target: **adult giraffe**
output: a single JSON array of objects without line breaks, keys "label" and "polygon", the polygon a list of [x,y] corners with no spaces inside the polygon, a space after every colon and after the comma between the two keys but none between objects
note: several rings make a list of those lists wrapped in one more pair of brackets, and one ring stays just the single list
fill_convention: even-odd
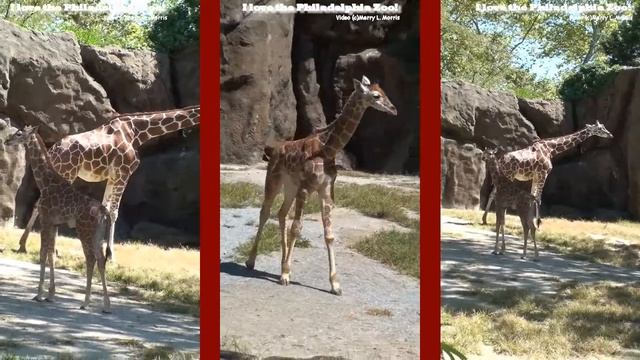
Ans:
[{"label": "adult giraffe", "polygon": [[[140,146],[151,139],[173,132],[198,125],[200,120],[200,105],[178,109],[161,111],[121,114],[114,117],[107,123],[93,130],[64,137],[47,150],[54,169],[64,178],[71,183],[79,177],[88,182],[96,182],[107,181],[102,203],[110,211],[111,221],[109,232],[109,244],[114,260],[114,233],[121,197],[129,180],[140,164],[138,150]],[[35,206],[30,219],[20,240],[19,252],[26,252],[26,240],[38,215],[38,206]]]}]

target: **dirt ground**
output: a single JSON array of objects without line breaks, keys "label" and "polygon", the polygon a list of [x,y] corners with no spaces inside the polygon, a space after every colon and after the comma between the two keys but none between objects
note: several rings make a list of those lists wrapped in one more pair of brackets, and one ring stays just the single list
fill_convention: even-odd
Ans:
[{"label": "dirt ground", "polygon": [[[0,258],[0,358],[3,353],[18,355],[22,357],[57,358],[62,354],[69,354],[76,358],[99,359],[120,359],[139,358],[143,349],[164,347],[169,350],[199,354],[199,320],[190,316],[159,312],[136,300],[111,293],[112,314],[101,314],[102,297],[101,284],[94,282],[91,307],[86,310],[78,309],[84,299],[85,276],[56,268],[56,301],[52,303],[45,302],[39,303],[32,300],[36,292],[39,278],[39,265],[13,260]],[[48,270],[44,286],[48,288]]]},{"label": "dirt ground", "polygon": [[[279,285],[280,267],[280,251],[258,256],[254,270],[250,271],[241,263],[233,262],[234,247],[253,238],[259,213],[257,208],[239,209],[221,209],[221,341],[226,349],[255,355],[259,357],[280,356],[307,358],[314,356],[340,356],[350,359],[416,359],[420,358],[419,339],[419,283],[417,279],[402,275],[382,264],[354,252],[348,246],[359,239],[376,231],[393,228],[401,229],[398,225],[384,220],[370,218],[348,209],[335,208],[333,225],[336,236],[336,260],[338,276],[343,290],[343,296],[330,295],[328,263],[321,222],[318,215],[304,216],[302,236],[310,240],[312,248],[295,249],[291,274],[292,284],[286,287]],[[222,182],[247,181],[264,184],[264,169],[248,169],[237,168],[221,172]],[[363,182],[376,180],[357,177]],[[338,183],[344,178],[339,173]]]}]

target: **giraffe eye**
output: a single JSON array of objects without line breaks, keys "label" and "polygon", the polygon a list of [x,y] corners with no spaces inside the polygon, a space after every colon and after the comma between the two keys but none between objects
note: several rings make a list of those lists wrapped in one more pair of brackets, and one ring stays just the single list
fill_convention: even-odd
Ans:
[{"label": "giraffe eye", "polygon": [[378,93],[373,93],[373,97],[376,99],[378,99],[382,96]]}]

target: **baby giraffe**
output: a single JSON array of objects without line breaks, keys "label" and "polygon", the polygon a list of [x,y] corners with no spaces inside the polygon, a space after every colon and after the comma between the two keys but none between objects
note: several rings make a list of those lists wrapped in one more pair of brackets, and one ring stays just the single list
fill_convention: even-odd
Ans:
[{"label": "baby giraffe", "polygon": [[[92,277],[94,268],[97,261],[103,287],[103,313],[110,313],[110,306],[105,275],[105,264],[111,253],[111,249],[107,246],[104,256],[102,246],[103,239],[111,220],[108,211],[100,202],[78,191],[55,171],[52,165],[43,141],[37,132],[37,127],[26,126],[23,131],[19,130],[4,141],[7,146],[23,144],[26,148],[27,154],[37,186],[41,194],[37,205],[40,216],[41,229],[40,274],[38,292],[33,300],[53,302],[55,295],[54,262],[55,239],[57,235],[58,225],[67,224],[72,228],[76,228],[77,235],[81,242],[86,261],[87,282],[84,302],[80,309],[84,309],[90,304]],[[50,268],[50,280],[48,296],[43,298],[43,288],[46,262],[48,258]]]},{"label": "baby giraffe", "polygon": [[[511,181],[500,175],[497,168],[497,161],[496,151],[488,149],[484,151],[482,158],[486,162],[487,170],[491,176],[495,186],[496,222],[496,243],[492,254],[497,255],[502,255],[505,251],[505,237],[504,232],[506,213],[507,208],[515,207],[523,228],[524,246],[522,260],[526,259],[527,253],[527,243],[530,235],[534,245],[535,258],[534,261],[537,261],[538,255],[538,251],[535,237],[537,228],[540,223],[536,224],[537,205],[536,198],[530,194],[529,190],[531,187],[531,182]],[[500,235],[502,235],[502,248],[498,250]]]}]

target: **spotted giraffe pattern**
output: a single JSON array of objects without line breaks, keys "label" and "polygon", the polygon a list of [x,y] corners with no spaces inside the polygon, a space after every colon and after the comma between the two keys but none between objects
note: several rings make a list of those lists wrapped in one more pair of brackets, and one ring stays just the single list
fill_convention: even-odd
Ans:
[{"label": "spotted giraffe pattern", "polygon": [[[493,253],[495,255],[502,255],[505,250],[505,242],[504,233],[506,210],[510,208],[515,208],[520,219],[523,231],[524,245],[522,259],[526,259],[528,238],[531,237],[534,245],[535,257],[537,260],[538,254],[536,241],[535,237],[536,229],[535,219],[536,215],[535,200],[529,191],[531,182],[511,181],[502,176],[499,172],[497,162],[498,162],[495,150],[485,150],[483,154],[483,159],[486,164],[488,174],[489,173],[494,184],[496,213],[496,241]],[[502,234],[502,249],[498,250],[500,234]]]},{"label": "spotted giraffe pattern", "polygon": [[539,206],[541,199],[542,191],[547,178],[552,168],[552,159],[556,156],[576,146],[592,136],[596,136],[604,138],[611,138],[614,136],[601,124],[597,122],[593,125],[587,124],[585,128],[569,135],[553,138],[540,140],[525,148],[504,154],[498,161],[498,167],[502,176],[512,181],[532,181],[530,193],[534,196]]},{"label": "spotted giraffe pattern", "polygon": [[[369,107],[392,114],[397,115],[395,107],[377,84],[371,84],[364,75],[361,82],[354,79],[354,90],[347,101],[342,112],[334,122],[328,126],[314,131],[311,135],[298,140],[282,142],[265,148],[265,157],[268,162],[265,184],[265,191],[257,233],[246,264],[249,269],[254,269],[259,244],[264,225],[269,218],[271,206],[276,195],[282,190],[284,191],[284,201],[278,213],[282,255],[280,281],[283,286],[289,284],[292,255],[296,240],[302,229],[301,217],[303,208],[310,193],[317,192],[320,198],[325,241],[327,247],[329,262],[329,279],[332,293],[338,295],[342,293],[337,277],[333,244],[335,239],[331,224],[331,214],[334,204],[334,186],[337,175],[335,156],[347,143],[355,131],[365,110]],[[295,200],[295,215],[288,234],[286,232],[286,216]]]},{"label": "spotted giraffe pattern", "polygon": [[[107,181],[106,187],[102,203],[109,209],[112,221],[109,231],[109,243],[113,251],[114,233],[121,197],[130,178],[138,167],[140,163],[138,148],[149,140],[166,134],[198,125],[200,118],[200,105],[180,109],[152,112],[121,114],[114,118],[106,124],[87,132],[67,136],[56,143],[48,150],[54,169],[69,182],[75,181],[78,177],[89,182],[96,182]],[[20,240],[19,252],[26,252],[26,239],[38,214],[37,205]]]},{"label": "spotted giraffe pattern", "polygon": [[[76,229],[77,235],[81,242],[86,262],[86,270],[87,282],[85,293],[85,300],[81,308],[88,306],[90,301],[92,277],[96,262],[99,270],[103,287],[103,312],[110,312],[110,302],[108,294],[105,273],[106,260],[110,255],[110,249],[108,245],[104,255],[102,251],[102,241],[110,216],[108,210],[98,201],[78,191],[54,169],[44,143],[37,132],[37,128],[26,127],[23,131],[18,131],[11,135],[4,143],[8,146],[23,144],[26,148],[29,161],[40,196],[37,207],[40,215],[41,231],[40,266],[40,277],[37,295],[33,299],[37,301],[53,301],[55,296],[55,259],[54,252],[58,226],[64,224]],[[48,259],[50,266],[50,278],[48,296],[43,298],[44,292],[43,288],[46,263]]]}]

